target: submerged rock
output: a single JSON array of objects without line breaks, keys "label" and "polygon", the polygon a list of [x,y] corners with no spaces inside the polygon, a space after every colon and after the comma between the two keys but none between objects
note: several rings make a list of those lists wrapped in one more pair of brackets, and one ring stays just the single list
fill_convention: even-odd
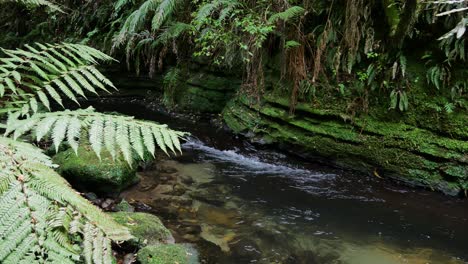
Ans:
[{"label": "submerged rock", "polygon": [[99,193],[114,194],[119,192],[138,181],[136,174],[136,168],[131,168],[126,162],[121,159],[113,160],[110,154],[104,151],[101,155],[101,160],[99,160],[95,153],[89,147],[81,146],[78,150],[78,155],[71,149],[60,152],[53,157],[53,162],[59,165],[59,172],[77,188],[80,189]]},{"label": "submerged rock", "polygon": [[174,239],[171,233],[162,223],[159,218],[153,215],[145,213],[117,212],[111,214],[115,221],[129,228],[131,233],[136,239],[135,244],[155,245],[163,243],[175,243]]},{"label": "submerged rock", "polygon": [[174,244],[172,245],[166,245],[148,246],[141,249],[138,253],[138,261],[143,264],[195,264],[199,263],[198,258],[198,254],[192,245]]}]

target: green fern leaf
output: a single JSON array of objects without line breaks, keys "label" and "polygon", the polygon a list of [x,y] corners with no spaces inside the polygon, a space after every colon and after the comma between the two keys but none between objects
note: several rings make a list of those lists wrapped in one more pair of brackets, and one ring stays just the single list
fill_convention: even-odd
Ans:
[{"label": "green fern leaf", "polygon": [[93,121],[90,128],[89,133],[89,141],[92,148],[100,160],[101,158],[101,154],[103,142],[103,136],[104,124],[103,120],[99,117],[95,117]]},{"label": "green fern leaf", "polygon": [[104,143],[108,152],[109,152],[113,160],[115,160],[116,156],[116,147],[115,149],[116,141],[116,126],[112,119],[108,118],[105,122],[104,131]]},{"label": "green fern leaf", "polygon": [[57,120],[52,131],[52,138],[55,148],[56,152],[58,152],[59,147],[63,140],[65,139],[69,121],[67,117],[61,117],[57,119]]},{"label": "green fern leaf", "polygon": [[67,134],[67,141],[68,143],[75,152],[77,155],[78,153],[79,142],[76,140],[80,138],[81,132],[81,123],[79,119],[75,117],[72,117],[69,121],[68,129]]}]

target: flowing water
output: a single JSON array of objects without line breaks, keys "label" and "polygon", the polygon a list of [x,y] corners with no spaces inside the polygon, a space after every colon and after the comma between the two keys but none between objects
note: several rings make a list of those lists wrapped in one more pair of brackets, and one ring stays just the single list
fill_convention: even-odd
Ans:
[{"label": "flowing water", "polygon": [[[215,253],[204,253],[205,261],[211,263],[345,263],[349,264],[426,263],[468,263],[468,202],[419,189],[408,188],[377,177],[343,171],[318,164],[311,160],[305,160],[270,149],[256,148],[233,136],[215,129],[207,122],[193,123],[157,115],[148,105],[144,106],[123,102],[117,109],[121,112],[164,122],[175,128],[191,132],[195,136],[183,145],[184,154],[165,162],[177,170],[180,177],[192,177],[192,210],[196,212],[194,218],[200,223],[201,231],[196,235],[220,249]],[[108,104],[100,102],[101,110],[115,110],[116,103]],[[202,256],[204,251],[201,245]]]}]

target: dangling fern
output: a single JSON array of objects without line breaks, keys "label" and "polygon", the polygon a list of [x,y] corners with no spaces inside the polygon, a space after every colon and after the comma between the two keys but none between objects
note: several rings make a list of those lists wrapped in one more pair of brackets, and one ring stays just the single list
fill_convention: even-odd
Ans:
[{"label": "dangling fern", "polygon": [[123,241],[131,238],[129,231],[116,223],[108,216],[92,205],[73,190],[64,179],[54,172],[50,159],[30,144],[23,143],[0,137],[0,262],[5,264],[28,263],[74,263],[78,262],[93,263],[112,263],[111,241]]},{"label": "dangling fern", "polygon": [[182,4],[186,0],[146,0],[140,7],[127,17],[120,31],[114,39],[114,48],[118,47],[127,42],[136,34],[137,34],[145,29],[145,24],[151,19],[151,30],[154,32],[160,29],[163,24],[168,20],[178,6]]},{"label": "dangling fern", "polygon": [[44,0],[0,0],[0,4],[10,2],[15,2],[20,3],[25,5],[40,6],[44,6],[54,11],[58,11],[63,12],[58,5],[57,5],[50,1]]},{"label": "dangling fern", "polygon": [[[6,125],[6,135],[12,134],[14,139],[18,139],[21,136],[31,131],[35,140],[39,141],[50,135],[56,149],[65,141],[74,149],[77,154],[78,149],[79,139],[82,134],[86,133],[90,144],[95,153],[99,157],[104,147],[114,157],[120,152],[131,166],[133,158],[132,153],[136,153],[143,160],[145,150],[154,156],[156,145],[168,154],[168,149],[175,153],[176,150],[181,152],[180,137],[184,136],[184,133],[169,129],[166,125],[162,125],[147,121],[136,120],[131,117],[97,113],[91,108],[83,110],[67,111],[48,113],[38,113],[27,119],[19,119],[19,115],[11,115]],[[115,150],[117,145],[120,150]]]},{"label": "dangling fern", "polygon": [[110,61],[114,59],[93,48],[84,45],[64,43],[60,44],[38,44],[34,46],[25,45],[25,49],[10,50],[2,49],[3,53],[9,57],[0,58],[0,105],[10,111],[20,111],[22,115],[37,111],[40,103],[50,110],[50,97],[63,107],[63,95],[77,103],[77,96],[84,96],[88,92],[97,94],[96,89],[107,91],[106,86],[114,87],[110,81],[95,68],[99,61]]}]

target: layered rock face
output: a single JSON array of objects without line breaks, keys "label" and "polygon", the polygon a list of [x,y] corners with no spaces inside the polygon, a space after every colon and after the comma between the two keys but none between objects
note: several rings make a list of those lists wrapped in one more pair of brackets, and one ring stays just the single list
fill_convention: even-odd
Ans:
[{"label": "layered rock face", "polygon": [[349,118],[345,114],[331,110],[317,108],[306,104],[298,104],[293,116],[289,112],[289,103],[285,99],[272,96],[264,96],[262,103],[254,102],[242,97],[231,101],[224,111],[223,116],[227,126],[237,133],[243,133],[252,137],[254,141],[274,144],[278,144],[287,151],[335,165],[339,167],[346,168],[366,173],[373,174],[378,177],[391,177],[412,184],[431,188],[452,195],[456,195],[463,189],[463,185],[468,178],[468,144],[466,140],[466,128],[459,127],[459,133],[444,134],[435,130],[431,130],[402,122],[397,123],[379,120],[370,116]]}]

